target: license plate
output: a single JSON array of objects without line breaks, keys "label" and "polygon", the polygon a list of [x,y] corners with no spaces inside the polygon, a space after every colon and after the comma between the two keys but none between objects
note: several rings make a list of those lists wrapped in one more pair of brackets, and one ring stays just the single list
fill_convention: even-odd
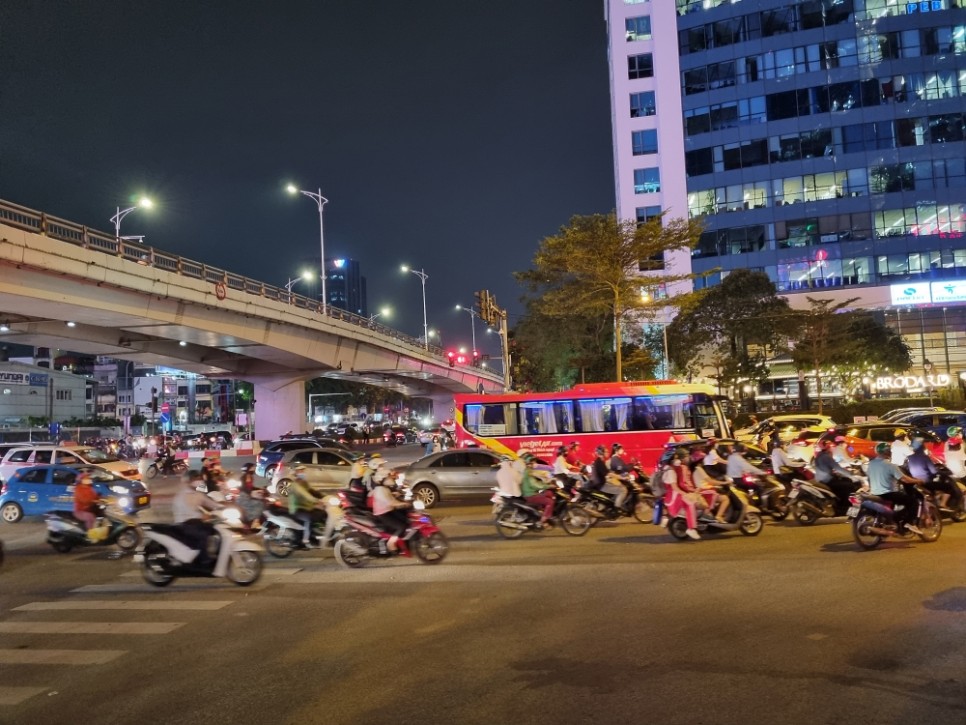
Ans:
[{"label": "license plate", "polygon": [[148,497],[144,496],[137,498],[137,501],[138,505],[146,505],[148,502]]},{"label": "license plate", "polygon": [[853,518],[857,516],[859,512],[859,506],[851,506],[847,512],[847,518]]},{"label": "license plate", "polygon": [[799,494],[799,490],[797,489],[793,489],[789,492],[788,496],[789,500],[794,500]]}]

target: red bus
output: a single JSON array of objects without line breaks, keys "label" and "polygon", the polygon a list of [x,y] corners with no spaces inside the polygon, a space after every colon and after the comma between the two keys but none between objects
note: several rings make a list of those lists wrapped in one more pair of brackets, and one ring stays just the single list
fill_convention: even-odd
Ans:
[{"label": "red bus", "polygon": [[581,443],[580,457],[589,464],[598,445],[622,444],[631,460],[636,459],[648,472],[656,465],[667,443],[700,438],[730,436],[729,427],[712,386],[671,381],[643,381],[639,382],[580,384],[570,390],[551,393],[464,394],[454,396],[457,445],[485,447],[500,453],[517,454],[528,451],[551,462],[559,446],[575,441]]}]

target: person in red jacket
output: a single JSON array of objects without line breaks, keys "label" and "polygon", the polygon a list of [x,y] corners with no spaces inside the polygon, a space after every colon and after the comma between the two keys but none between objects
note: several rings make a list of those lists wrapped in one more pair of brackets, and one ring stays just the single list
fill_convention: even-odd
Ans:
[{"label": "person in red jacket", "polygon": [[669,475],[666,480],[669,485],[666,497],[666,507],[670,516],[676,516],[683,507],[688,528],[686,532],[687,536],[696,540],[701,538],[697,530],[697,501],[700,497],[696,491],[687,463],[687,451],[679,450],[675,454],[671,462],[671,469],[674,475]]},{"label": "person in red jacket", "polygon": [[77,478],[74,493],[74,517],[83,522],[87,531],[95,527],[97,509],[96,506],[100,498],[93,486],[90,474],[81,471]]}]

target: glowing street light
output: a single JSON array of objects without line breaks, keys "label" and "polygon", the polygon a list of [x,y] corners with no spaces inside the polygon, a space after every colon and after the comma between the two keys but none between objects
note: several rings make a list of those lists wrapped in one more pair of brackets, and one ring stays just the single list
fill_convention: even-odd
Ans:
[{"label": "glowing street light", "polygon": [[321,189],[315,192],[298,189],[295,185],[290,183],[286,187],[287,192],[292,195],[301,194],[314,200],[318,206],[320,227],[320,247],[321,257],[320,272],[322,304],[322,310],[323,316],[327,314],[326,270],[325,264],[323,207],[329,200],[322,196]]},{"label": "glowing street light", "polygon": [[109,219],[115,225],[115,235],[117,239],[137,238],[143,241],[143,237],[121,237],[120,232],[120,225],[122,220],[130,213],[140,208],[149,209],[153,208],[154,204],[152,200],[146,197],[141,197],[135,205],[124,209],[116,206],[116,214]]},{"label": "glowing street light", "polygon": [[427,317],[426,298],[426,281],[429,275],[422,269],[418,270],[413,269],[406,265],[401,265],[401,271],[405,273],[411,273],[420,278],[422,285],[422,298],[423,306],[424,328],[424,346],[428,351],[429,343],[429,334]]},{"label": "glowing street light", "polygon": [[390,317],[392,313],[391,308],[387,307],[382,307],[379,311],[369,316],[369,322],[372,323],[380,316],[385,317]]},{"label": "glowing street light", "polygon": [[459,304],[454,307],[471,315],[472,348],[475,352],[477,349],[475,334],[475,320],[480,314],[472,307],[465,307]]},{"label": "glowing street light", "polygon": [[286,290],[290,295],[294,285],[299,281],[311,281],[314,277],[314,273],[309,270],[304,270],[299,276],[290,279],[285,285]]}]

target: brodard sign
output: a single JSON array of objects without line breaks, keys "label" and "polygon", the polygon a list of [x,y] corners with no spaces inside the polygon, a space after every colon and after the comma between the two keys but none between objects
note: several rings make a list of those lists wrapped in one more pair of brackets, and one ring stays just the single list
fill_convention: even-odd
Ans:
[{"label": "brodard sign", "polygon": [[880,377],[876,379],[876,388],[881,389],[911,390],[931,388],[940,388],[948,386],[951,381],[951,377],[947,374],[912,375],[885,377]]}]

